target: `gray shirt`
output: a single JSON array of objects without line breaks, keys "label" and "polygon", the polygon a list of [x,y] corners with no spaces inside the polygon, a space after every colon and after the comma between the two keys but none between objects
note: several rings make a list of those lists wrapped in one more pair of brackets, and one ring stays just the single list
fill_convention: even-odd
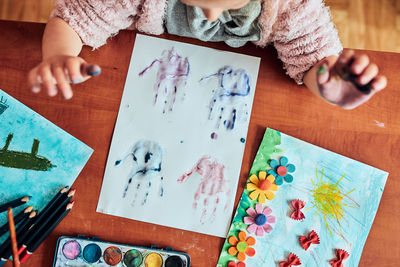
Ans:
[{"label": "gray shirt", "polygon": [[261,37],[261,30],[258,24],[258,18],[261,12],[261,5],[260,1],[251,1],[242,8],[235,10],[225,10],[216,21],[212,22],[207,20],[200,8],[186,5],[179,0],[168,0],[168,4],[166,16],[166,26],[168,33],[182,36],[195,38],[204,41],[215,41],[213,42],[223,41],[230,46],[235,47],[243,46],[247,41],[259,41]]}]

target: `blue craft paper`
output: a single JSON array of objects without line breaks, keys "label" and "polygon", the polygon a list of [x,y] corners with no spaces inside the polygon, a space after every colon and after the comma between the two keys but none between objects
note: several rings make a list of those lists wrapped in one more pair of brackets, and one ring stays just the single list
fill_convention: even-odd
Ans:
[{"label": "blue craft paper", "polygon": [[[2,97],[0,120],[0,150],[4,145],[7,137],[9,133],[13,133],[13,138],[7,150],[20,151],[30,153],[34,137],[40,141],[38,155],[46,158],[50,160],[52,164],[57,166],[45,171],[25,170],[0,166],[0,203],[4,203],[11,200],[28,195],[32,196],[31,200],[26,204],[15,209],[14,214],[31,205],[40,211],[60,189],[67,185],[70,186],[79,174],[92,154],[93,150],[89,147],[27,107],[1,90],[0,91],[0,100]],[[0,226],[7,222],[6,212],[0,213]],[[4,241],[7,235],[0,236],[0,244]]]}]

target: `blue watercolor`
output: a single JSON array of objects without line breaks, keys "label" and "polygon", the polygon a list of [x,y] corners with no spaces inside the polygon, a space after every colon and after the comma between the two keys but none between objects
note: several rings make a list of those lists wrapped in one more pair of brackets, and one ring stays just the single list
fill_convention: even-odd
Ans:
[{"label": "blue watercolor", "polygon": [[[29,205],[33,206],[40,211],[52,198],[61,188],[72,185],[78,175],[81,171],[92,154],[93,150],[63,130],[44,118],[4,92],[0,90],[0,99],[4,106],[5,99],[7,99],[7,110],[0,117],[0,138],[2,143],[9,133],[14,133],[13,141],[9,144],[9,150],[18,151],[29,151],[32,146],[32,140],[36,139],[40,140],[40,145],[38,148],[38,154],[48,159],[51,159],[51,164],[58,166],[47,171],[40,171],[11,168],[0,166],[0,199],[5,202],[12,200],[24,195],[32,195]],[[3,212],[0,216],[0,225],[7,223],[7,215]],[[27,207],[25,205],[16,208],[14,212],[17,213]],[[0,244],[4,241],[6,236],[0,236]]]},{"label": "blue watercolor", "polygon": [[97,244],[93,243],[91,243],[86,246],[83,251],[83,257],[86,262],[91,263],[97,262],[100,258],[102,254],[102,250],[101,249]]},{"label": "blue watercolor", "polygon": [[[136,187],[136,191],[134,201],[136,200],[138,191],[141,187],[142,180],[147,181],[146,192],[142,204],[143,206],[146,202],[149,195],[149,190],[151,187],[151,181],[152,177],[161,173],[162,157],[162,150],[161,146],[157,143],[153,141],[145,140],[140,140],[134,144],[130,152],[121,159],[115,162],[115,166],[119,166],[123,163],[125,159],[131,157],[133,162],[131,173],[128,178],[128,181],[123,193],[123,197],[124,199],[127,195],[130,185],[136,176],[137,174],[148,179],[138,179]],[[162,196],[164,191],[163,186],[163,177],[161,177],[160,196]]]}]

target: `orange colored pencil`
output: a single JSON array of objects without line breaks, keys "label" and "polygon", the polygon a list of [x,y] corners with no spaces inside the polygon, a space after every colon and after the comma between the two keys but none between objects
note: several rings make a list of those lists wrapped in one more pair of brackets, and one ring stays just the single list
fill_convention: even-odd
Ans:
[{"label": "orange colored pencil", "polygon": [[10,234],[11,244],[12,248],[13,260],[13,266],[16,267],[20,267],[20,263],[19,258],[17,244],[16,236],[15,227],[12,209],[13,208],[9,207],[7,212],[9,224]]}]

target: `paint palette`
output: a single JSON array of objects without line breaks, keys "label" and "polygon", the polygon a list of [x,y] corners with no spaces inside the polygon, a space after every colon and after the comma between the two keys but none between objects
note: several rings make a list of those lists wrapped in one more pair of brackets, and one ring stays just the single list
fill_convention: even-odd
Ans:
[{"label": "paint palette", "polygon": [[115,266],[132,267],[190,267],[190,258],[187,253],[173,251],[170,247],[164,250],[158,249],[154,246],[152,248],[148,248],[101,241],[96,238],[88,239],[81,236],[76,237],[62,236],[58,239],[53,267],[82,267],[86,266],[101,267]]}]

